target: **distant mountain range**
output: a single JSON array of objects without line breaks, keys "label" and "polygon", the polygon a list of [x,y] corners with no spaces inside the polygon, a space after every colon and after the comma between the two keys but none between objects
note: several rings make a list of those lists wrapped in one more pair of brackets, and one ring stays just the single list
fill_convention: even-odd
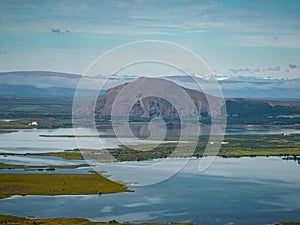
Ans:
[{"label": "distant mountain range", "polygon": [[[18,71],[16,72],[8,72],[0,73],[0,96],[35,97],[62,97],[64,96],[69,98],[74,96],[75,91],[79,81],[83,77],[80,75],[54,72],[42,71]],[[90,87],[92,88],[94,83],[96,79],[92,78],[89,80],[91,84]],[[89,89],[86,90],[87,96],[89,93]]]},{"label": "distant mountain range", "polygon": [[[227,122],[230,124],[264,124],[274,125],[281,124],[300,124],[300,105],[295,101],[299,101],[300,83],[300,79],[284,80],[273,80],[257,78],[241,77],[220,79],[219,83],[224,93],[227,113]],[[3,101],[1,109],[2,116],[6,118],[16,117],[21,118],[30,116],[41,117],[51,117],[59,111],[65,116],[69,118],[72,114],[72,100],[78,84],[82,76],[74,74],[69,74],[52,72],[36,71],[31,72],[27,71],[23,72],[17,72],[0,73],[0,98]],[[95,93],[100,84],[105,85],[97,100],[96,113],[98,117],[109,119],[112,104],[120,90],[128,85],[138,81],[144,81],[146,86],[152,78],[139,78],[136,76],[124,76],[112,75],[108,81],[103,75],[98,75],[94,77],[89,77],[85,78],[86,88],[83,93],[88,96]],[[210,96],[212,102],[218,103],[214,107],[225,107],[224,102],[219,103],[221,99],[210,95],[204,95],[195,84],[194,80],[201,82],[209,86],[213,82],[209,79],[197,76],[168,76],[163,78],[182,87],[183,87],[193,101],[201,118],[201,122],[205,123],[209,123],[213,112],[211,112],[207,101],[206,96]],[[133,95],[128,100],[136,101],[130,115],[133,120],[148,120],[156,116],[172,121],[178,119],[178,113],[172,105],[163,99],[155,97],[149,97],[141,99]],[[91,106],[88,102],[85,106],[87,111]],[[19,107],[25,103],[27,107]],[[62,102],[58,104],[58,99]],[[271,99],[281,99],[275,101]],[[8,103],[12,107],[7,107]],[[54,103],[56,108],[52,108]],[[34,112],[30,110],[35,108]],[[293,100],[293,102],[285,100]],[[172,93],[176,96],[177,93]]]},{"label": "distant mountain range", "polygon": [[[184,88],[187,94],[189,95],[197,109],[199,115],[202,123],[209,123],[212,115],[217,116],[216,112],[222,112],[222,110],[217,110],[217,107],[221,108],[226,106],[228,123],[233,124],[300,124],[300,104],[292,102],[287,102],[267,100],[259,100],[236,98],[231,98],[225,99],[225,102],[218,98],[213,96],[209,96],[191,89]],[[160,117],[166,120],[174,121],[178,120],[178,113],[172,105],[167,101],[161,98],[153,96],[142,98],[137,94],[132,93],[132,94],[126,97],[126,102],[133,102],[135,103],[131,109],[130,114],[130,119],[133,121],[148,121],[155,117]],[[151,85],[153,79],[160,80],[157,78],[140,78],[134,81],[120,85],[110,89],[104,94],[97,99],[95,111],[97,117],[102,118],[110,119],[112,107],[118,95],[122,89],[126,88],[129,84],[134,85],[141,85],[143,86],[150,85],[154,93],[160,91],[158,90],[168,87],[165,85]],[[77,113],[82,114],[93,112],[93,102],[82,107]],[[211,98],[209,100],[210,104],[214,103],[213,108],[214,113],[210,110],[207,98]]]},{"label": "distant mountain range", "polygon": [[[0,73],[0,96],[25,96],[50,97],[61,96],[72,97],[82,76],[77,74],[73,74],[42,71],[19,71],[15,72],[6,72]],[[225,98],[240,98],[263,99],[273,99],[295,101],[300,101],[300,78],[294,79],[267,79],[251,77],[226,77],[226,78],[218,79],[219,84],[222,89]],[[137,76],[124,76],[112,75],[107,83],[104,76],[98,75],[94,77],[89,77],[84,80],[87,82],[87,87],[86,91],[88,96],[90,90],[96,89],[100,84],[106,82],[104,89],[100,94],[104,94],[105,90],[134,80],[138,78]],[[210,80],[196,75],[192,77],[179,75],[161,77],[170,80],[186,88],[199,91],[197,86],[195,84],[194,80],[208,85],[212,83]]]}]

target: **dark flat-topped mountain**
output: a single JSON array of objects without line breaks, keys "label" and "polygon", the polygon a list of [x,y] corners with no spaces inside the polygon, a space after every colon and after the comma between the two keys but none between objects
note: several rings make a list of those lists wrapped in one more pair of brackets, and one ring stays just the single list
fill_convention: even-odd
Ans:
[{"label": "dark flat-topped mountain", "polygon": [[[265,100],[258,100],[237,98],[225,99],[225,101],[217,97],[206,95],[200,92],[191,89],[181,88],[187,93],[194,104],[201,122],[208,124],[212,116],[219,117],[222,113],[226,104],[227,121],[231,124],[300,124],[300,104],[290,102],[286,102]],[[111,115],[111,111],[114,103],[117,97],[124,88],[137,86],[141,89],[130,92],[124,99],[123,104],[133,102],[130,112],[130,117],[132,121],[147,121],[155,117],[160,117],[170,121],[177,120],[178,118],[178,112],[172,104],[164,99],[154,95],[143,98],[141,98],[140,91],[142,91],[150,86],[153,90],[153,93],[159,93],[162,88],[170,88],[165,92],[170,92],[176,96],[181,101],[185,100],[176,92],[173,93],[170,84],[176,85],[175,83],[161,79],[156,78],[140,78],[135,81],[117,86],[106,91],[106,93],[98,98],[96,104],[95,110],[97,118],[104,118],[109,119]],[[95,102],[85,106],[78,111],[80,113],[84,113],[91,110]],[[156,80],[155,85],[151,85],[154,79]],[[161,80],[161,84],[157,84],[157,80]],[[211,107],[208,106],[210,102]]]},{"label": "dark flat-topped mountain", "polygon": [[[132,106],[129,115],[132,120],[148,120],[155,117],[160,117],[166,120],[175,120],[179,118],[179,113],[183,116],[192,116],[194,112],[206,118],[212,115],[218,115],[218,110],[223,104],[222,99],[211,96],[206,96],[202,93],[181,87],[173,82],[157,78],[140,78],[135,81],[118,86],[108,90],[106,93],[98,98],[96,106],[96,114],[102,117],[110,117],[113,104],[128,104]],[[215,104],[213,104],[212,111],[209,106],[208,99]],[[194,109],[189,106],[193,105]],[[126,92],[119,93],[124,90]]]}]

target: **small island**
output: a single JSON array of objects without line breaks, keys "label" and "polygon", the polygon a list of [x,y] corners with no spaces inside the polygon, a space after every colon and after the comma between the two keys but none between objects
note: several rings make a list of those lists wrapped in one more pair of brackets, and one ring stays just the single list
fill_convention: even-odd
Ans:
[{"label": "small island", "polygon": [[105,194],[123,192],[133,192],[127,189],[124,184],[111,181],[103,176],[96,174],[0,174],[1,185],[0,186],[0,198],[6,198],[15,195],[23,195],[21,196],[30,195],[75,195],[100,194]]}]

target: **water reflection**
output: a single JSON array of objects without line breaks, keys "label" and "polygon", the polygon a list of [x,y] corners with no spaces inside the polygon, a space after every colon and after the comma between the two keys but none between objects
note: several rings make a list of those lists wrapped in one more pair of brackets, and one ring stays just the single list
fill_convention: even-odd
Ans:
[{"label": "water reflection", "polygon": [[31,216],[44,218],[55,217],[82,217],[97,221],[105,221],[116,220],[120,222],[157,222],[166,223],[174,221],[179,222],[188,221],[198,224],[216,225],[231,224],[247,225],[254,224],[260,225],[265,224],[274,224],[280,221],[299,221],[300,209],[299,193],[300,189],[299,165],[292,161],[284,161],[277,157],[265,158],[267,157],[254,158],[226,159],[220,158],[211,166],[205,174],[197,173],[197,160],[191,160],[185,169],[170,179],[158,184],[144,187],[129,187],[136,191],[132,193],[123,193],[108,195],[60,196],[28,196],[24,197],[18,196],[0,200],[0,213],[24,216]]}]

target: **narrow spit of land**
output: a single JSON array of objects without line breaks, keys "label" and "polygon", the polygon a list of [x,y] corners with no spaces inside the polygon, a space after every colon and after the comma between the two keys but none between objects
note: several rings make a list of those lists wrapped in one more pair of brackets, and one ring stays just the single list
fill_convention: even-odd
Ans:
[{"label": "narrow spit of land", "polygon": [[89,164],[85,164],[67,165],[45,165],[41,166],[37,165],[24,165],[12,164],[8,164],[0,163],[0,169],[16,169],[33,170],[45,170],[52,171],[56,169],[74,169],[84,167],[90,167],[90,165]]},{"label": "narrow spit of land", "polygon": [[[245,157],[268,156],[280,156],[284,159],[300,160],[300,134],[292,134],[288,135],[276,134],[252,134],[250,135],[229,135],[224,137],[218,156],[226,158],[227,157]],[[187,143],[177,143],[180,137],[166,137],[164,141],[172,141],[174,142],[160,144],[159,146],[148,144],[142,144],[138,146],[134,146],[134,149],[129,146],[119,146],[119,148],[105,149],[108,152],[118,161],[140,161],[161,158],[165,158],[171,155],[174,157],[182,157],[191,156],[190,146],[188,137],[184,139]],[[24,155],[29,156],[33,155],[46,156],[55,156],[70,160],[82,160],[90,157],[90,160],[101,161],[101,159],[97,160],[96,155],[99,155],[99,150],[91,150],[87,149],[79,151],[77,148],[73,150],[66,150],[62,152],[34,153],[22,154],[4,153],[0,153],[0,155]],[[201,158],[207,146],[217,144],[212,141],[210,141],[208,136],[200,136],[196,148],[192,155],[192,156]],[[177,154],[172,154],[173,152],[178,145],[180,145],[181,149]],[[84,153],[84,158],[82,154],[82,153]]]}]

